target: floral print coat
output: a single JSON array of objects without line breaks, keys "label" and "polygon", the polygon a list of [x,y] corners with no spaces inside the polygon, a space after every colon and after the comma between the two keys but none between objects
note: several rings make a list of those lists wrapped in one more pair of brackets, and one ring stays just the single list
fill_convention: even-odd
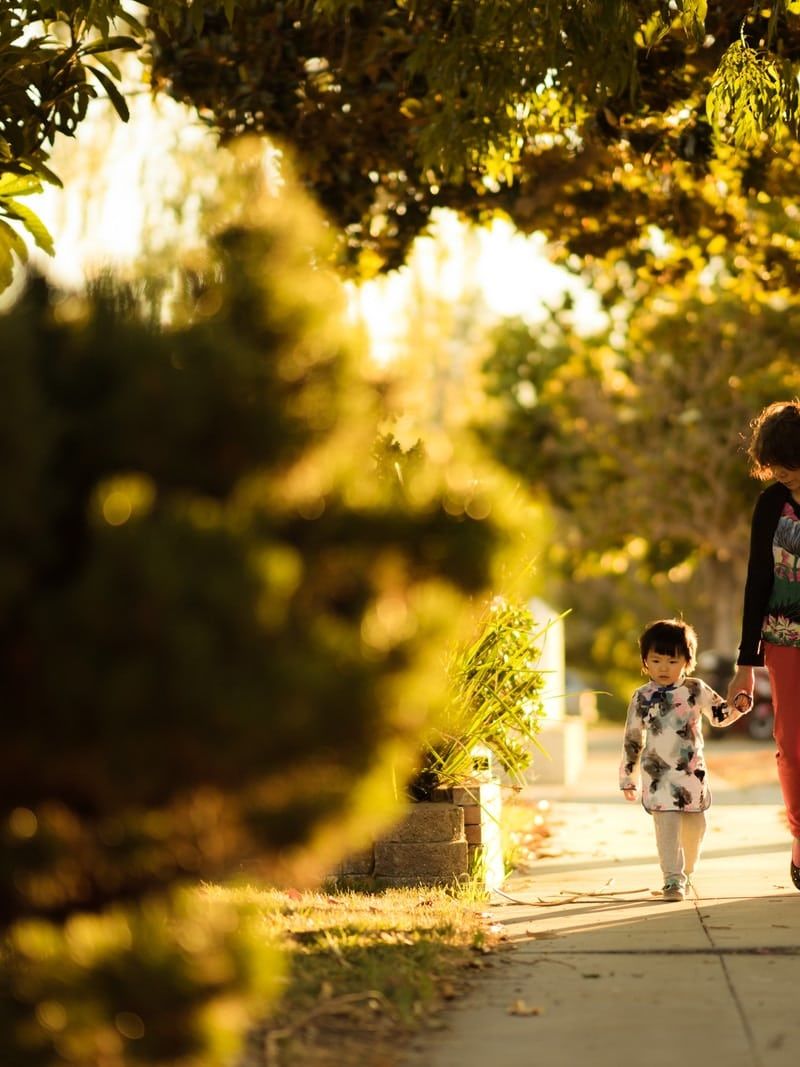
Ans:
[{"label": "floral print coat", "polygon": [[763,640],[772,644],[794,646],[800,645],[800,517],[797,504],[790,500],[784,506],[776,527],[773,539],[774,580],[762,629]]},{"label": "floral print coat", "polygon": [[638,770],[641,769],[643,807],[649,812],[672,811],[698,812],[710,807],[711,795],[706,774],[702,730],[702,714],[715,726],[728,726],[741,717],[742,713],[726,703],[724,699],[700,679],[689,677],[675,685],[663,687],[650,680],[634,692],[628,709],[619,779],[621,789],[637,786]]}]

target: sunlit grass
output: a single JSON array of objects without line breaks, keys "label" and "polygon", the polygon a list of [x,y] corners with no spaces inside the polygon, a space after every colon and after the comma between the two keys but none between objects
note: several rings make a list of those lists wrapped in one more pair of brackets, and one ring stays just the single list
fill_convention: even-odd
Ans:
[{"label": "sunlit grass", "polygon": [[286,959],[282,996],[251,1038],[246,1064],[284,1067],[298,1063],[342,1067],[353,1062],[363,1067],[390,1067],[405,1039],[417,1026],[436,1027],[436,1016],[443,1004],[464,990],[468,974],[483,965],[495,936],[481,904],[439,888],[395,889],[377,894],[351,892],[311,893],[243,888],[208,887],[206,892],[258,908],[263,918],[264,936],[280,948]]}]

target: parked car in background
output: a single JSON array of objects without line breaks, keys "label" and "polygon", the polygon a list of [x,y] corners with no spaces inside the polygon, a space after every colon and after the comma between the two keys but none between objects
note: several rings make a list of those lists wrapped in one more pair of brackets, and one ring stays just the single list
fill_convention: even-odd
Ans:
[{"label": "parked car in background", "polygon": [[[756,740],[772,740],[774,717],[771,689],[767,670],[763,667],[755,667],[754,672],[754,702],[752,710],[731,726],[719,729],[711,726],[704,719],[705,736],[712,740],[722,740],[729,732],[744,733]],[[697,675],[724,697],[735,670],[735,657],[712,650],[699,654],[697,664]]]}]

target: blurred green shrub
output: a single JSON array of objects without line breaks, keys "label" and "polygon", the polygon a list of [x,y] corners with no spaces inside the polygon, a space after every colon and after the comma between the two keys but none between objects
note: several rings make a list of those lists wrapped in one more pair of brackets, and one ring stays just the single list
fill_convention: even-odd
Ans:
[{"label": "blurred green shrub", "polygon": [[167,326],[163,302],[147,305],[139,291],[108,284],[87,295],[61,295],[38,279],[0,320],[0,673],[10,726],[0,756],[0,1062],[18,1067],[62,1064],[209,1067],[226,1062],[254,999],[262,1006],[277,969],[251,918],[181,888],[238,874],[251,878],[310,877],[393,817],[393,783],[409,775],[421,731],[447,700],[441,652],[471,616],[465,594],[485,590],[500,526],[485,508],[477,518],[433,467],[401,492],[375,469],[378,408],[343,323],[341,287],[323,267],[328,251],[323,223],[287,185],[278,200],[263,187],[259,159],[243,154],[217,211],[217,237],[182,274]]}]

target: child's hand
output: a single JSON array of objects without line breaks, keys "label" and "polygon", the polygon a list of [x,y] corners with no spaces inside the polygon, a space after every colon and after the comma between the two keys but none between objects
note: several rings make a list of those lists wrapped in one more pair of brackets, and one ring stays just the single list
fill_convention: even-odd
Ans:
[{"label": "child's hand", "polygon": [[637,790],[633,785],[622,790],[626,800],[633,803],[637,798]]},{"label": "child's hand", "polygon": [[745,690],[741,690],[734,695],[732,702],[733,705],[740,713],[745,714],[751,710],[753,706],[753,698],[751,694]]}]

